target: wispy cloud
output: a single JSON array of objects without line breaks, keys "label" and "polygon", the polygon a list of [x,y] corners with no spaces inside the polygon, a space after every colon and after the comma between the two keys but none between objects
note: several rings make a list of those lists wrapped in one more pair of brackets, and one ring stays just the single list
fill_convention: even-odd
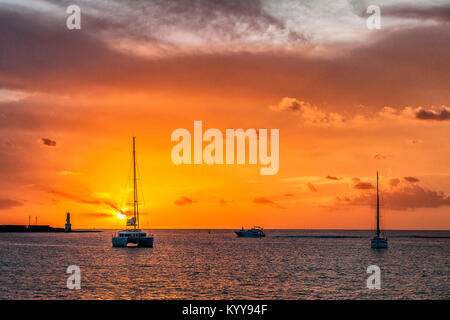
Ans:
[{"label": "wispy cloud", "polygon": [[413,177],[404,177],[403,179],[409,182],[414,183],[421,181],[417,178]]},{"label": "wispy cloud", "polygon": [[118,212],[120,210],[116,204],[112,201],[108,199],[100,198],[86,198],[75,195],[62,191],[54,189],[53,188],[43,187],[44,190],[51,194],[57,195],[57,196],[72,200],[76,202],[87,204],[96,205],[106,205],[115,210]]},{"label": "wispy cloud", "polygon": [[264,197],[257,197],[252,200],[252,202],[256,204],[260,204],[272,206],[276,206],[274,207],[281,209],[285,208],[283,207],[274,201],[268,198]]},{"label": "wispy cloud", "polygon": [[109,218],[114,217],[117,215],[112,213],[98,212],[93,212],[91,213],[81,213],[82,216],[84,216],[96,218]]},{"label": "wispy cloud", "polygon": [[0,210],[9,209],[20,206],[24,205],[23,204],[21,201],[13,200],[15,199],[4,198],[0,198]]},{"label": "wispy cloud", "polygon": [[[406,182],[402,183],[400,179],[395,179],[389,181],[390,189],[383,190],[382,197],[383,204],[387,209],[400,210],[427,208],[436,208],[444,206],[450,206],[450,196],[446,195],[443,191],[439,191],[425,188],[415,183]],[[341,197],[337,197],[336,200],[338,205],[372,206],[376,204],[376,196],[375,192],[363,192],[358,194]]]},{"label": "wispy cloud", "polygon": [[65,176],[80,175],[81,175],[81,172],[71,171],[60,171],[59,174]]},{"label": "wispy cloud", "polygon": [[[183,1],[169,0],[163,1],[151,0],[145,1],[123,0],[98,1],[87,0],[81,3],[85,23],[90,25],[90,32],[97,32],[97,37],[115,49],[132,54],[155,57],[197,53],[228,52],[260,52],[279,51],[296,52],[351,42],[365,43],[371,34],[365,25],[367,3],[359,3],[343,1],[328,2],[280,0],[275,3],[270,0],[238,0],[216,1],[201,0]],[[384,22],[384,28],[406,28],[414,24],[418,18],[425,24],[430,18],[440,22],[448,21],[448,8],[436,0],[418,1],[414,5],[390,6],[378,0],[369,4],[379,4],[390,18]],[[70,1],[51,0],[40,1],[6,1],[9,6],[49,12],[56,17],[62,17]],[[412,22],[411,15],[415,18]]]},{"label": "wispy cloud", "polygon": [[189,204],[196,202],[195,201],[188,197],[184,196],[183,196],[178,199],[174,201],[174,204],[178,206],[183,206]]},{"label": "wispy cloud", "polygon": [[371,183],[367,182],[363,182],[360,178],[356,177],[352,179],[354,180],[353,181],[352,188],[356,189],[365,190],[370,189],[374,189],[374,187]]},{"label": "wispy cloud", "polygon": [[26,92],[21,90],[13,90],[4,88],[0,88],[0,103],[12,102],[16,102],[24,99],[30,95]]},{"label": "wispy cloud", "polygon": [[316,106],[310,104],[310,103],[293,98],[288,97],[284,97],[277,105],[273,105],[269,106],[269,110],[276,111],[293,112],[297,113],[302,123],[313,125],[337,125],[342,124],[346,121],[344,117],[338,113],[332,112],[326,112],[321,110]]}]

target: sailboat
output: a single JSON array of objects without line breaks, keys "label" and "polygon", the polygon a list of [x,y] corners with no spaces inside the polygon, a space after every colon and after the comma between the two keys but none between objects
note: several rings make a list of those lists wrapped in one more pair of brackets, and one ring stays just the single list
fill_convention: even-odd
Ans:
[{"label": "sailboat", "polygon": [[139,215],[138,194],[137,189],[136,166],[135,139],[133,136],[133,203],[133,217],[127,220],[127,227],[130,226],[134,228],[122,230],[112,237],[112,243],[113,247],[126,247],[128,243],[135,244],[140,247],[148,247],[152,248],[154,239],[153,236],[147,236],[146,232],[142,231],[139,227]]},{"label": "sailboat", "polygon": [[378,170],[377,173],[377,216],[376,214],[377,220],[377,225],[376,236],[372,238],[371,243],[371,248],[376,249],[383,249],[388,247],[388,241],[386,237],[382,237],[381,235],[380,226],[379,203],[379,199],[378,174]]}]

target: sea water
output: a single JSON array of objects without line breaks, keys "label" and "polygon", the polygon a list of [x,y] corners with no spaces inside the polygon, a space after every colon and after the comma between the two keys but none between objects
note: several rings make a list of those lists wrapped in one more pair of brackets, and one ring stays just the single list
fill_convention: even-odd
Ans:
[{"label": "sea water", "polygon": [[[370,249],[370,239],[373,235],[373,231],[337,230],[266,230],[266,238],[238,238],[232,230],[151,230],[155,238],[154,248],[113,248],[111,244],[112,230],[105,230],[99,233],[0,233],[0,299],[450,299],[449,275],[450,231],[388,231],[389,248],[384,250]],[[369,275],[366,269],[372,264],[380,267],[381,289],[370,289],[366,286]],[[67,286],[67,280],[71,275],[66,273],[68,266],[79,266],[81,288],[70,290]]]}]

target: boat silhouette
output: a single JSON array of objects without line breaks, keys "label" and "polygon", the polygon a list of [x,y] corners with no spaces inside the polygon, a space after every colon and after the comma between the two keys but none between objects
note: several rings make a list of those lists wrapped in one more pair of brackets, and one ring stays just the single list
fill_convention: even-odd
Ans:
[{"label": "boat silhouette", "polygon": [[119,231],[112,239],[112,243],[113,247],[127,247],[128,244],[134,244],[140,247],[148,247],[152,248],[154,239],[152,235],[148,236],[146,232],[142,231],[139,227],[139,208],[137,187],[136,170],[135,137],[133,137],[133,217],[127,220],[127,227],[132,226],[133,228]]}]

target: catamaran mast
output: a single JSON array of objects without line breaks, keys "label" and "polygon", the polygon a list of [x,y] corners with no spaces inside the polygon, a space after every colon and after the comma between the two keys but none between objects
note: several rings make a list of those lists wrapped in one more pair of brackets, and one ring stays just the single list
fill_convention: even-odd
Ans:
[{"label": "catamaran mast", "polygon": [[134,227],[136,230],[136,225],[139,230],[139,222],[138,203],[137,183],[136,174],[136,165],[135,146],[135,137],[133,137],[133,181],[134,199],[134,214],[135,222]]},{"label": "catamaran mast", "polygon": [[378,170],[377,173],[377,233],[376,231],[378,238],[380,235],[379,218],[379,200],[378,183]]}]

